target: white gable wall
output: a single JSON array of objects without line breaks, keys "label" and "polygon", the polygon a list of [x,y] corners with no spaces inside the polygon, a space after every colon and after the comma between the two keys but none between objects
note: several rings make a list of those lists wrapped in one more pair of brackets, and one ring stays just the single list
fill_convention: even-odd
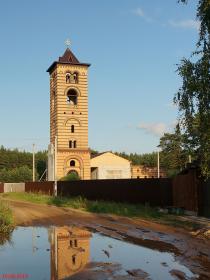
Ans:
[{"label": "white gable wall", "polygon": [[[97,168],[97,179],[127,179],[131,178],[131,166],[130,161],[129,161],[110,152],[108,152],[91,159],[91,167],[93,167]],[[96,172],[95,174],[94,172],[94,178],[95,176]]]}]

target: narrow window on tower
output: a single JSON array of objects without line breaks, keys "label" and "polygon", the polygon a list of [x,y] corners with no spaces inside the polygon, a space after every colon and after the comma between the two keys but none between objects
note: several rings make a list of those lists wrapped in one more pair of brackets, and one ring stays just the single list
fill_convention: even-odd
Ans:
[{"label": "narrow window on tower", "polygon": [[78,74],[79,73],[75,72],[73,74],[73,83],[77,83],[76,84],[78,83]]},{"label": "narrow window on tower", "polygon": [[70,83],[71,78],[71,74],[69,73],[67,73],[66,76],[66,83]]},{"label": "narrow window on tower", "polygon": [[74,142],[73,145],[74,143],[74,148],[78,147],[77,146],[77,142],[75,140]]},{"label": "narrow window on tower", "polygon": [[71,133],[74,133],[74,125],[71,125]]},{"label": "narrow window on tower", "polygon": [[76,255],[73,255],[72,258],[72,264],[75,265],[76,263]]},{"label": "narrow window on tower", "polygon": [[72,148],[72,141],[70,139],[69,144],[69,148]]}]

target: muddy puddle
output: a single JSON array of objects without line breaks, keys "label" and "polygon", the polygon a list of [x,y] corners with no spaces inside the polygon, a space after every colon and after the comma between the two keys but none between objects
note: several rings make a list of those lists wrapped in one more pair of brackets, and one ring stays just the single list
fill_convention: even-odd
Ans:
[{"label": "muddy puddle", "polygon": [[14,278],[25,279],[56,279],[93,280],[98,279],[102,280],[117,279],[121,280],[132,279],[150,279],[159,280],[182,279],[198,279],[189,269],[177,261],[173,252],[165,252],[156,250],[132,243],[127,240],[120,240],[102,235],[98,233],[93,233],[86,229],[75,227],[18,227],[14,231],[9,241],[0,246],[0,279],[11,278],[10,275]]}]

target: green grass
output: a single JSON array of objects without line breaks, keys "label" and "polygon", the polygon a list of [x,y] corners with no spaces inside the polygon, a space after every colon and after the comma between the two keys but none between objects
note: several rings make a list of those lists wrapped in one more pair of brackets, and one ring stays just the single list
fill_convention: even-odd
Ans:
[{"label": "green grass", "polygon": [[156,218],[160,218],[163,214],[159,213],[155,208],[150,207],[146,205],[146,206],[139,204],[134,204],[120,203],[105,201],[91,201],[84,198],[80,196],[78,197],[67,198],[65,197],[54,197],[42,194],[28,193],[6,193],[1,196],[5,198],[22,200],[31,202],[35,203],[53,205],[60,207],[69,207],[74,209],[78,209],[89,212],[98,213],[114,214],[124,216],[133,217]]},{"label": "green grass", "polygon": [[197,228],[198,224],[193,223],[189,222],[184,222],[179,220],[178,216],[170,215],[161,213],[155,208],[151,207],[147,205],[137,204],[121,203],[105,201],[91,201],[84,198],[80,196],[78,197],[73,197],[69,198],[65,197],[53,197],[48,195],[31,193],[6,193],[0,195],[5,198],[20,200],[34,203],[43,204],[54,205],[58,207],[67,207],[75,209],[79,209],[88,212],[97,213],[112,214],[134,218],[141,218],[157,222],[171,225],[177,227],[181,227],[190,230]]},{"label": "green grass", "polygon": [[9,239],[10,235],[14,228],[14,222],[12,212],[8,205],[0,199],[0,244],[2,244],[7,240]]}]

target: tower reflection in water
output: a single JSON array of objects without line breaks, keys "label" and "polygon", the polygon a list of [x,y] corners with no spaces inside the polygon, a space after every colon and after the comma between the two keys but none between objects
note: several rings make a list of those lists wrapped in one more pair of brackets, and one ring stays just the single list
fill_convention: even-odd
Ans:
[{"label": "tower reflection in water", "polygon": [[49,230],[49,234],[51,246],[51,280],[65,279],[82,270],[89,261],[90,255],[90,239],[92,235],[89,231],[75,227],[54,227]]}]

